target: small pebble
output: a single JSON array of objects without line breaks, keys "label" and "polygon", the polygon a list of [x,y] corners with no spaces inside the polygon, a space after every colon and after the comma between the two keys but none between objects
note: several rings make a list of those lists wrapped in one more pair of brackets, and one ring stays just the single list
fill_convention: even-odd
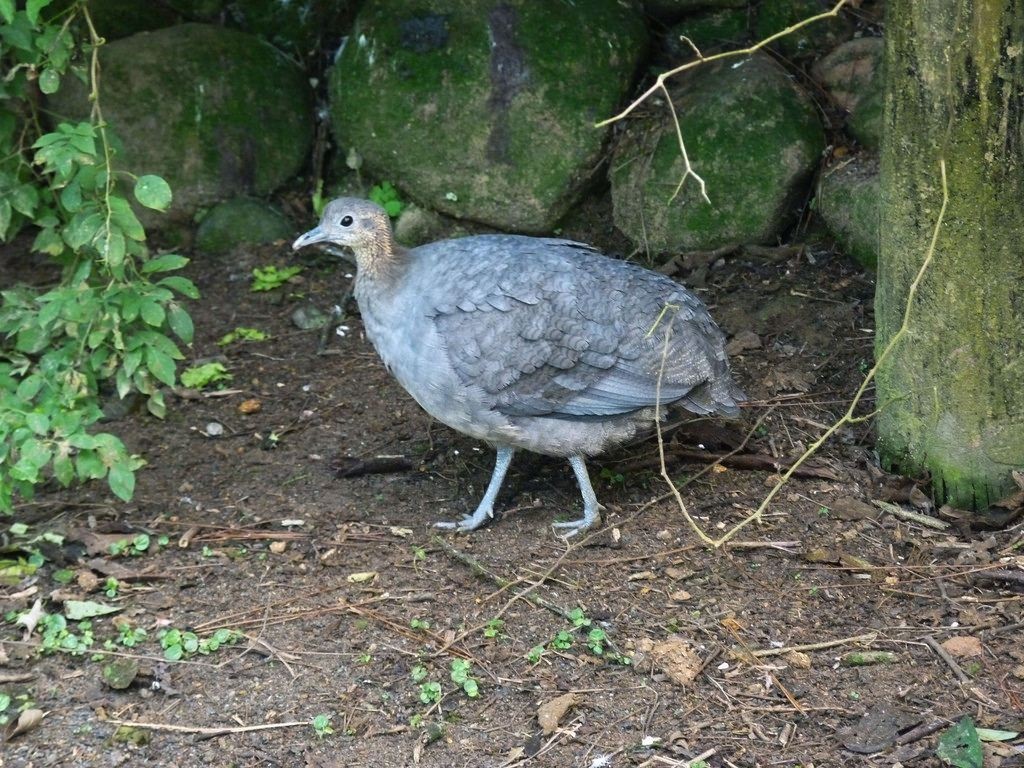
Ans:
[{"label": "small pebble", "polygon": [[224,426],[217,422],[210,422],[206,424],[203,433],[209,437],[218,437],[224,434]]}]

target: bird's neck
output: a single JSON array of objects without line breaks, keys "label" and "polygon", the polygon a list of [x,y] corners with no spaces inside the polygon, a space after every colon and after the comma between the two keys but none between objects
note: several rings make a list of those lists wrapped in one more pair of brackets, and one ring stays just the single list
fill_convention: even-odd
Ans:
[{"label": "bird's neck", "polygon": [[405,270],[409,255],[407,250],[396,243],[391,233],[388,232],[356,252],[358,275],[357,279],[372,283],[380,290],[396,284]]}]

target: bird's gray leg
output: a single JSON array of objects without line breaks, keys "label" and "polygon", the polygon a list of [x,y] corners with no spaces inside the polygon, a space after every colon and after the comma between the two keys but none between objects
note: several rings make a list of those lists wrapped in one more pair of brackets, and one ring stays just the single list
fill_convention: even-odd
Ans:
[{"label": "bird's gray leg", "polygon": [[438,528],[454,529],[460,532],[467,532],[477,529],[493,516],[493,506],[513,457],[514,449],[510,447],[498,447],[495,465],[489,484],[483,497],[474,513],[466,516],[460,521],[443,521],[433,524]]},{"label": "bird's gray leg", "polygon": [[570,529],[564,536],[568,538],[592,527],[599,517],[601,506],[598,502],[590,481],[588,472],[584,459],[580,456],[570,456],[569,460],[576,477],[584,504],[584,514],[582,518],[573,521],[559,522],[554,523],[553,527]]}]

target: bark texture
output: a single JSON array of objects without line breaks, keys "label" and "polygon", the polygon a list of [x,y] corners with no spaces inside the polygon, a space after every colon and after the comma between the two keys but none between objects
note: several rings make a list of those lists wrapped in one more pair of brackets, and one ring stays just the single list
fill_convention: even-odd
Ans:
[{"label": "bark texture", "polygon": [[1010,469],[1024,467],[1024,0],[889,0],[886,33],[887,86],[881,176],[882,223],[876,304],[879,351],[900,327],[908,288],[923,261],[941,202],[939,157],[946,158],[950,202],[932,266],[922,283],[911,317],[910,332],[878,375],[878,449],[884,465],[909,475],[930,471],[936,499],[966,508],[981,508],[1003,496],[1011,487]]}]

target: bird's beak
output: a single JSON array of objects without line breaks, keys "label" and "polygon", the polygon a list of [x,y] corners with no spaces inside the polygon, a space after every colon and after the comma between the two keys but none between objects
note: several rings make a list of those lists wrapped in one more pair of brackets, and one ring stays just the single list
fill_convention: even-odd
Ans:
[{"label": "bird's beak", "polygon": [[293,250],[297,250],[305,246],[326,241],[330,238],[320,225],[312,229],[303,234],[294,241],[292,246]]}]

